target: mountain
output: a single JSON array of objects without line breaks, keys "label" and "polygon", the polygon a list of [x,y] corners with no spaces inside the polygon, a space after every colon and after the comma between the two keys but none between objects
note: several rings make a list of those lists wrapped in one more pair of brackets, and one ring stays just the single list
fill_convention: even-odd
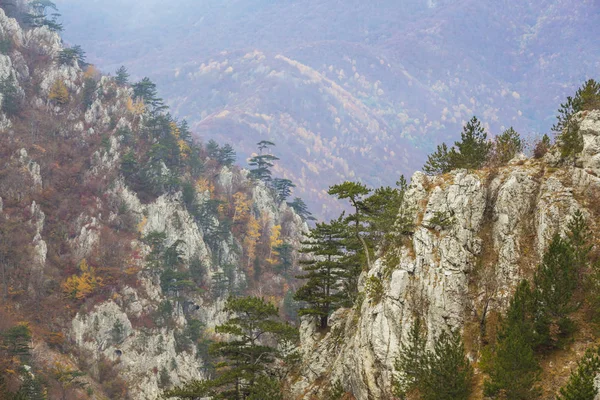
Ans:
[{"label": "mountain", "polygon": [[[524,279],[533,287],[540,286],[540,270],[553,262],[548,254],[558,234],[568,240],[574,218],[580,213],[591,232],[597,232],[600,213],[597,203],[600,187],[599,141],[600,137],[600,109],[579,115],[578,124],[586,144],[576,160],[577,168],[561,159],[556,148],[541,159],[520,158],[499,169],[484,169],[471,172],[463,169],[439,176],[427,176],[420,172],[414,174],[406,196],[406,209],[412,210],[416,222],[412,233],[400,244],[381,251],[379,259],[360,278],[360,290],[363,295],[351,308],[340,308],[331,315],[328,331],[320,330],[315,320],[303,320],[301,330],[302,368],[290,381],[292,393],[302,399],[325,398],[337,382],[342,391],[358,399],[393,399],[392,384],[400,375],[396,367],[398,357],[408,351],[415,321],[421,321],[428,351],[434,349],[442,332],[459,330],[469,359],[477,369],[470,389],[472,398],[489,398],[482,395],[483,381],[489,380],[490,354],[506,332],[501,330],[502,322],[515,316],[504,314],[514,300],[513,293]],[[598,303],[593,301],[598,280],[596,267],[597,233],[585,239],[593,249],[586,267],[578,271],[572,299],[578,304],[570,309],[568,318],[577,327],[565,336],[565,326],[554,323],[548,344],[535,349],[540,397],[532,389],[525,398],[554,399],[587,349],[597,351],[597,323]],[[592,367],[578,378],[594,380],[598,372],[597,367]],[[453,388],[447,381],[437,388],[447,397]],[[509,368],[523,374],[518,356]],[[439,372],[445,378],[459,372],[451,369]],[[557,287],[561,278],[555,274],[550,282]]]},{"label": "mountain", "polygon": [[494,135],[511,125],[528,138],[549,131],[561,100],[600,67],[600,46],[596,40],[600,18],[600,6],[592,0],[575,2],[557,0],[480,2],[472,0],[414,0],[366,2],[323,0],[280,1],[238,0],[180,1],[167,5],[157,1],[87,1],[59,0],[68,42],[85,46],[90,60],[108,72],[124,63],[136,77],[151,76],[178,117],[187,119],[206,142],[211,138],[234,144],[242,160],[256,151],[255,143],[266,138],[277,143],[277,154],[286,161],[279,172],[298,183],[298,193],[307,198],[317,214],[332,216],[340,209],[324,195],[328,187],[345,179],[360,180],[371,186],[392,185],[401,174],[409,175],[420,166],[438,142],[457,139],[462,124],[474,114],[481,118]]},{"label": "mountain", "polygon": [[203,146],[193,140],[186,126],[152,104],[152,86],[146,86],[146,103],[134,94],[137,89],[99,73],[94,67],[81,62],[80,53],[64,47],[50,20],[43,18],[22,1],[16,7],[0,4],[0,158],[0,367],[0,399],[158,399],[165,388],[192,379],[207,378],[215,366],[208,353],[209,345],[220,337],[214,327],[228,317],[223,310],[227,297],[255,294],[281,306],[283,316],[292,322],[297,308],[291,297],[297,285],[299,243],[308,227],[302,217],[265,183],[250,178],[247,171],[234,164],[230,148],[213,143]]}]

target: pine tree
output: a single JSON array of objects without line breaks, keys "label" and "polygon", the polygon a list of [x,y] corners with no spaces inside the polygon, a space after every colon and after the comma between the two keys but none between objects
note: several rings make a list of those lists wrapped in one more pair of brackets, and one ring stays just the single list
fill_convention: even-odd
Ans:
[{"label": "pine tree", "polygon": [[[553,238],[534,277],[536,300],[536,330],[540,335],[541,344],[555,346],[559,344],[560,339],[569,335],[573,331],[572,322],[567,315],[577,308],[572,300],[573,294],[577,286],[578,278],[578,272],[576,267],[573,249],[569,243],[556,234]],[[558,326],[559,332],[554,331],[551,326]]]},{"label": "pine tree", "polygon": [[593,79],[589,79],[578,89],[573,97],[569,96],[566,101],[559,107],[557,118],[557,122],[551,129],[559,135],[561,154],[564,158],[574,157],[583,150],[583,139],[578,125],[572,116],[581,111],[600,108],[600,84]]},{"label": "pine tree", "polygon": [[561,135],[566,128],[567,128],[572,120],[573,115],[581,111],[600,108],[600,84],[593,79],[589,79],[578,89],[573,97],[568,96],[566,102],[561,105],[558,111],[557,122],[552,128],[553,131]]},{"label": "pine tree", "polygon": [[124,86],[128,84],[130,76],[126,67],[125,66],[121,66],[116,72],[115,81],[119,86]]},{"label": "pine tree", "polygon": [[593,236],[591,231],[582,212],[580,210],[576,210],[567,225],[567,236],[566,240],[573,252],[574,263],[574,267],[580,276],[589,263],[590,253],[593,247]]},{"label": "pine tree", "polygon": [[19,95],[16,84],[15,79],[10,75],[4,79],[0,81],[0,94],[2,94],[2,111],[8,116],[12,116],[16,115],[19,111],[20,107]]},{"label": "pine tree", "polygon": [[271,181],[272,177],[272,173],[271,169],[274,165],[273,162],[279,160],[279,158],[273,155],[269,154],[260,154],[249,159],[248,165],[255,168],[250,169],[250,177],[253,179],[260,180],[266,182]]},{"label": "pine tree", "polygon": [[594,400],[598,394],[598,390],[595,384],[595,380],[600,371],[600,347],[595,348],[587,350],[583,358],[578,362],[577,367],[571,374],[568,381],[565,386],[560,389],[559,394],[555,400]]},{"label": "pine tree", "polygon": [[94,101],[94,97],[98,86],[96,80],[92,78],[87,78],[84,80],[83,91],[83,102],[84,110],[87,110],[92,105]]},{"label": "pine tree", "polygon": [[456,152],[450,152],[451,158],[452,169],[457,168],[478,169],[482,167],[487,160],[492,144],[487,141],[487,134],[484,128],[476,117],[473,117],[463,128],[461,135],[461,141],[455,143]]},{"label": "pine tree", "polygon": [[436,151],[428,156],[428,159],[426,163],[423,167],[423,171],[428,175],[438,175],[446,173],[450,171],[453,167],[452,162],[452,150],[449,151],[447,146],[444,142],[440,145],[438,145]]},{"label": "pine tree", "polygon": [[287,202],[287,205],[293,209],[297,215],[299,215],[304,221],[311,220],[315,220],[315,219],[312,215],[312,214],[308,209],[308,207],[302,199],[298,197],[297,197],[291,202]]},{"label": "pine tree", "polygon": [[[27,5],[31,11],[24,14],[23,19],[25,24],[35,27],[47,26],[50,30],[58,32],[63,31],[63,26],[57,20],[60,16],[60,15],[56,6],[51,0],[32,0]],[[48,9],[55,11],[48,15]]]},{"label": "pine tree", "polygon": [[398,375],[393,384],[394,395],[403,398],[410,391],[416,388],[421,381],[423,372],[426,364],[426,338],[423,325],[420,318],[415,318],[413,323],[407,336],[408,341],[403,344],[394,365]]},{"label": "pine tree", "polygon": [[236,152],[230,144],[226,144],[220,148],[218,154],[216,158],[220,165],[225,166],[229,166],[233,165],[236,159]]},{"label": "pine tree", "polygon": [[535,296],[527,281],[523,280],[517,288],[498,333],[497,341],[494,347],[483,364],[484,371],[488,374],[489,378],[484,381],[484,394],[494,399],[530,400],[539,397],[540,392],[537,386],[539,379],[540,367],[534,353],[534,346],[536,339],[534,328]]},{"label": "pine tree", "polygon": [[150,107],[151,112],[157,113],[166,109],[167,108],[164,104],[162,99],[158,97],[156,86],[148,77],[144,77],[142,80],[132,85],[134,92],[134,99],[142,100],[146,106]]},{"label": "pine tree", "polygon": [[68,48],[63,49],[58,55],[58,63],[61,65],[68,65],[73,66],[77,63],[80,68],[82,68],[88,65],[85,61],[85,51],[79,45],[75,45],[74,47]]},{"label": "pine tree", "polygon": [[500,135],[495,138],[493,149],[494,157],[494,161],[502,166],[507,163],[523,150],[523,144],[519,134],[511,127],[506,130]]},{"label": "pine tree", "polygon": [[533,154],[534,158],[539,159],[543,157],[551,147],[551,141],[548,135],[544,134],[541,140],[536,143],[534,147]]},{"label": "pine tree", "polygon": [[[263,299],[255,297],[235,298],[231,297],[227,300],[225,311],[230,314],[227,322],[215,328],[215,332],[232,336],[230,341],[214,343],[210,349],[211,355],[222,360],[218,365],[217,377],[206,381],[192,381],[180,387],[165,392],[164,397],[169,398],[192,399],[206,397],[225,399],[257,399],[262,390],[271,397],[262,397],[266,399],[279,400],[276,382],[270,377],[274,371],[273,363],[282,356],[280,349],[286,347],[280,345],[295,341],[297,337],[297,330],[286,323],[280,322],[277,308]],[[279,346],[266,345],[264,340],[272,338]]]},{"label": "pine tree", "polygon": [[422,400],[467,400],[470,394],[473,376],[473,369],[469,361],[465,355],[464,345],[459,331],[456,330],[450,333],[444,331],[437,338],[434,344],[433,351],[428,352],[426,359],[427,364],[424,375],[422,379],[420,391],[422,395]]},{"label": "pine tree", "polygon": [[345,220],[345,223],[353,226],[353,237],[360,242],[362,246],[363,254],[366,259],[366,265],[367,269],[371,269],[370,254],[371,250],[366,241],[363,235],[364,228],[363,223],[365,219],[365,208],[364,197],[370,193],[372,189],[369,189],[363,184],[355,182],[346,181],[341,184],[331,186],[329,189],[328,194],[336,196],[339,200],[348,199],[350,204],[354,209],[354,214],[349,215]]},{"label": "pine tree", "polygon": [[464,345],[459,331],[443,332],[435,339],[433,350],[426,350],[426,338],[420,320],[416,319],[412,326],[408,336],[408,343],[402,349],[398,358],[395,363],[396,371],[400,374],[393,384],[394,394],[402,399],[412,393],[417,393],[422,400],[466,400],[470,395],[474,370],[465,355]]},{"label": "pine tree", "polygon": [[297,187],[288,179],[276,178],[272,180],[272,186],[276,193],[276,197],[279,204],[285,201],[291,194],[292,188]]},{"label": "pine tree", "polygon": [[344,225],[340,220],[335,220],[330,223],[317,223],[302,243],[304,247],[299,252],[312,256],[307,260],[300,261],[304,273],[296,278],[308,280],[296,293],[293,299],[304,302],[308,305],[300,309],[299,315],[312,315],[319,318],[319,326],[324,330],[327,326],[328,318],[331,312],[340,307],[345,295],[340,291],[343,272],[345,266],[342,264],[343,248],[343,240],[345,236]]}]

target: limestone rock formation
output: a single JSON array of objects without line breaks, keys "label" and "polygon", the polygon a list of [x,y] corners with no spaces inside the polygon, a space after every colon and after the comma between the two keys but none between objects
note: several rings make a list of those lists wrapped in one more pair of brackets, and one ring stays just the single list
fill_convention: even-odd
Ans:
[{"label": "limestone rock formation", "polygon": [[[390,398],[395,361],[400,347],[415,316],[423,317],[426,323],[429,342],[443,330],[460,328],[466,337],[478,324],[484,312],[503,311],[519,279],[530,278],[552,236],[563,230],[575,210],[581,210],[595,231],[600,211],[596,205],[600,189],[600,179],[596,175],[600,150],[596,141],[600,132],[600,112],[594,111],[579,115],[585,146],[580,158],[584,168],[565,165],[555,168],[540,160],[522,159],[503,168],[478,171],[457,170],[443,176],[431,177],[418,172],[412,178],[408,193],[409,201],[415,211],[416,229],[405,245],[395,249],[397,257],[381,257],[361,278],[363,292],[367,278],[375,277],[383,282],[384,292],[379,303],[366,296],[364,301],[353,309],[339,309],[331,318],[329,332],[319,332],[309,318],[302,321],[301,344],[304,357],[299,379],[293,385],[294,393],[306,399],[323,393],[323,387],[314,382],[334,382],[338,381],[359,400]],[[470,357],[477,360],[480,344],[467,342]]]}]

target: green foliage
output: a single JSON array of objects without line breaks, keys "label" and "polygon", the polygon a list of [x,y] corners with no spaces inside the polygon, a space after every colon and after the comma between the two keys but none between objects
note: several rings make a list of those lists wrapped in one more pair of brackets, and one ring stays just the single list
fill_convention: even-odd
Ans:
[{"label": "green foliage", "polygon": [[477,118],[473,117],[463,128],[461,135],[461,140],[455,143],[451,149],[447,148],[446,143],[438,146],[436,152],[429,156],[428,160],[423,168],[424,172],[430,175],[445,173],[457,168],[478,169],[482,167],[488,159],[493,144],[487,140],[487,133]]},{"label": "green foliage", "polygon": [[[231,341],[214,343],[209,352],[222,360],[218,365],[217,375],[214,379],[205,381],[193,381],[164,393],[165,398],[193,399],[208,396],[217,399],[282,399],[278,382],[272,378],[274,362],[282,356],[280,349],[285,347],[285,343],[290,343],[296,340],[297,332],[293,327],[279,320],[277,308],[263,299],[254,297],[238,298],[230,297],[224,310],[231,315],[227,322],[216,327],[216,332],[231,335]],[[280,344],[276,347],[265,345],[263,340],[269,338]]]},{"label": "green foliage", "polygon": [[[536,329],[540,337],[541,345],[556,346],[572,332],[572,324],[568,316],[578,306],[572,302],[573,294],[577,286],[578,278],[578,272],[573,249],[569,242],[563,239],[557,233],[553,239],[544,255],[543,260],[536,273],[534,279],[536,287]],[[556,332],[551,326],[557,326],[560,331]]]},{"label": "green foliage", "polygon": [[279,204],[284,203],[291,194],[291,190],[297,186],[291,182],[293,181],[289,180],[290,179],[274,178],[272,181],[272,187],[276,193],[276,198]]},{"label": "green foliage", "polygon": [[412,233],[413,228],[412,215],[408,211],[404,199],[406,188],[406,182],[402,176],[397,188],[383,187],[377,189],[368,197],[364,199],[362,206],[364,210],[365,216],[364,220],[366,224],[366,240],[370,248],[380,247],[384,247],[390,242],[394,241],[399,236]]},{"label": "green foliage", "polygon": [[493,150],[494,155],[493,157],[495,162],[501,165],[504,165],[514,158],[519,153],[523,151],[523,142],[522,142],[519,134],[511,127],[506,130],[500,135],[496,136],[494,143]]},{"label": "green foliage", "polygon": [[577,367],[571,374],[567,383],[560,390],[555,400],[594,400],[598,392],[594,382],[597,376],[600,372],[600,347],[587,350],[583,358],[578,362]]},{"label": "green foliage", "polygon": [[23,382],[21,386],[17,392],[13,396],[13,400],[47,400],[47,392],[44,386],[39,378],[34,376],[30,372],[25,372]]},{"label": "green foliage", "polygon": [[567,236],[566,240],[573,252],[574,263],[574,267],[579,273],[588,266],[591,251],[593,247],[593,236],[591,231],[583,214],[580,210],[576,210],[567,225]]},{"label": "green foliage", "polygon": [[275,267],[276,271],[285,275],[290,271],[293,266],[293,251],[294,249],[292,245],[288,243],[283,243],[280,245],[275,247],[274,249],[279,255],[279,263]]},{"label": "green foliage", "polygon": [[160,371],[159,373],[158,386],[160,388],[164,388],[170,385],[171,381],[169,373],[166,367],[167,366],[163,366]]},{"label": "green foliage", "polygon": [[422,400],[467,400],[470,394],[473,376],[473,369],[465,355],[465,350],[459,331],[442,332],[436,339],[432,350],[425,350],[426,339],[420,322],[417,320],[412,326],[408,336],[408,343],[403,347],[395,364],[399,376],[393,385],[395,394],[401,398],[410,393],[418,393]]},{"label": "green foliage", "polygon": [[381,300],[384,294],[384,287],[381,279],[375,276],[369,276],[365,285],[365,289],[368,296],[371,302],[378,304]]},{"label": "green foliage", "polygon": [[30,327],[26,324],[19,324],[13,327],[12,327],[1,333],[2,344],[5,348],[10,356],[18,357],[24,359],[29,358],[31,349],[30,345],[32,337]]},{"label": "green foliage", "polygon": [[249,159],[248,162],[249,166],[251,167],[249,176],[253,179],[262,181],[267,182],[271,181],[272,177],[272,173],[271,169],[274,165],[273,162],[279,160],[279,158],[271,154],[260,154]]},{"label": "green foliage", "polygon": [[86,78],[84,82],[83,91],[83,101],[84,109],[86,110],[92,105],[94,101],[94,97],[96,93],[97,87],[98,86],[96,80],[92,78]]},{"label": "green foliage", "polygon": [[336,380],[326,392],[324,398],[324,400],[341,400],[346,393],[345,388],[344,390],[343,386],[339,380]]},{"label": "green foliage", "polygon": [[259,375],[253,384],[250,388],[249,393],[247,400],[284,400],[280,381],[276,378],[264,375]]},{"label": "green foliage", "polygon": [[398,373],[398,377],[394,380],[393,385],[394,392],[397,396],[402,397],[409,391],[418,384],[422,372],[425,368],[426,338],[422,322],[418,317],[413,323],[408,334],[408,341],[403,344],[398,357],[395,362],[395,368]]},{"label": "green foliage", "polygon": [[119,86],[124,86],[128,84],[129,82],[129,78],[130,76],[126,67],[125,66],[121,66],[116,72],[115,81]]},{"label": "green foliage", "polygon": [[359,241],[362,246],[363,255],[366,259],[366,266],[369,270],[371,266],[370,257],[370,248],[362,234],[364,229],[363,222],[365,218],[366,209],[365,204],[365,198],[371,191],[363,183],[346,181],[341,184],[331,186],[329,189],[328,194],[332,195],[341,200],[345,199],[349,200],[350,204],[354,209],[354,214],[350,214],[344,221],[348,226],[353,225],[353,233],[355,238]]},{"label": "green foliage", "polygon": [[207,154],[210,159],[216,160],[219,165],[226,166],[231,166],[235,162],[236,158],[236,154],[232,146],[226,143],[223,147],[219,147],[218,143],[211,139],[208,143],[206,147]]},{"label": "green foliage", "polygon": [[112,342],[115,344],[120,344],[125,338],[125,330],[123,325],[121,321],[117,319],[114,324],[111,330],[111,334]]},{"label": "green foliage", "polygon": [[541,140],[536,143],[534,147],[533,154],[534,158],[539,159],[543,157],[551,147],[551,141],[548,135],[544,134]]},{"label": "green foliage", "polygon": [[490,377],[484,381],[484,394],[495,399],[506,399],[525,400],[538,398],[540,393],[537,384],[539,380],[540,366],[534,354],[534,346],[536,342],[534,326],[535,303],[534,294],[527,281],[523,280],[518,287],[511,301],[506,317],[502,322],[495,346],[486,356],[482,364],[483,369]]},{"label": "green foliage", "polygon": [[578,89],[573,97],[568,96],[566,102],[561,105],[558,111],[557,121],[552,130],[560,135],[571,123],[573,115],[581,111],[600,108],[600,84],[593,79],[589,79]]},{"label": "green foliage", "polygon": [[0,38],[0,54],[8,55],[12,50],[14,46],[14,44],[11,37],[7,35],[6,37]]},{"label": "green foliage", "polygon": [[583,138],[576,123],[573,118],[575,114],[581,111],[600,108],[600,84],[592,79],[588,79],[577,91],[573,97],[569,96],[566,101],[559,107],[557,118],[557,122],[552,128],[559,136],[561,155],[566,158],[573,157],[582,151],[583,147]]},{"label": "green foliage", "polygon": [[157,113],[166,109],[167,108],[164,104],[163,100],[158,97],[156,86],[148,77],[144,77],[142,80],[132,85],[134,91],[133,95],[134,99],[142,100],[152,113]]},{"label": "green foliage", "polygon": [[453,225],[455,221],[455,217],[449,214],[451,213],[440,211],[436,211],[433,216],[428,222],[429,225],[433,227],[440,227],[441,229],[445,229]]},{"label": "green foliage", "polygon": [[0,94],[2,94],[2,111],[9,117],[17,115],[19,111],[21,104],[19,96],[19,92],[17,88],[16,82],[12,75],[9,76],[1,80],[0,81]]},{"label": "green foliage", "polygon": [[451,151],[449,151],[447,146],[444,142],[440,145],[438,145],[436,151],[428,156],[428,158],[423,168],[423,172],[429,175],[438,175],[446,173],[450,171],[453,167],[451,156]]},{"label": "green foliage", "polygon": [[455,142],[456,153],[451,151],[452,169],[456,168],[479,169],[484,165],[488,158],[492,145],[487,139],[487,133],[477,118],[473,117],[464,127],[461,136],[461,142]]},{"label": "green foliage", "polygon": [[195,286],[194,282],[190,280],[189,272],[185,271],[181,272],[170,269],[166,269],[166,270],[162,272],[160,276],[161,286],[163,293],[168,294],[170,293],[175,295],[179,295],[181,291],[194,288]]},{"label": "green foliage", "polygon": [[315,220],[304,201],[301,198],[297,197],[291,202],[288,202],[287,205],[293,209],[294,209],[295,213],[301,217],[304,221],[313,220]]},{"label": "green foliage", "polygon": [[78,44],[70,48],[65,48],[58,54],[58,58],[57,60],[60,65],[69,65],[74,66],[76,62],[80,67],[88,65],[85,61],[85,51]]},{"label": "green foliage", "polygon": [[8,116],[15,116],[19,112],[20,108],[20,99],[15,80],[12,75],[0,80],[0,94],[2,94],[2,111]]},{"label": "green foliage", "polygon": [[335,220],[330,223],[317,223],[302,243],[303,247],[299,252],[309,254],[310,258],[301,261],[303,274],[296,277],[307,281],[296,293],[294,299],[308,304],[300,309],[299,315],[312,315],[319,318],[321,329],[327,328],[327,320],[331,312],[340,307],[344,302],[347,295],[342,289],[342,284],[345,266],[343,262],[343,241],[345,237],[344,224],[339,220]]},{"label": "green foliage", "polygon": [[[57,11],[56,5],[50,0],[33,0],[28,3],[30,11],[24,14],[23,19],[25,24],[34,27],[47,26],[50,30],[59,32],[63,30],[63,26],[57,20],[60,15]],[[48,15],[48,10],[55,11]]]}]

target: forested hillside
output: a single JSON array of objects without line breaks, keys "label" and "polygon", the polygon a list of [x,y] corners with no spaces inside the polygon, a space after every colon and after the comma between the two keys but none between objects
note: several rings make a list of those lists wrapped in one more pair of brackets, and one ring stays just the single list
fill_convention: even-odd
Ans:
[{"label": "forested hillside", "polygon": [[[370,186],[333,164],[313,165],[314,178],[323,174],[336,181],[318,193],[346,211],[327,221],[316,221],[296,190],[307,182],[288,178],[285,168],[300,169],[288,152],[295,148],[269,130],[271,115],[217,109],[196,125],[174,115],[151,78],[134,78],[125,66],[108,76],[87,60],[85,48],[63,44],[57,6],[48,0],[0,1],[0,375],[0,398],[12,400],[131,399],[339,400],[404,399],[594,399],[598,395],[597,376],[600,372],[600,281],[598,239],[600,180],[600,83],[588,78],[554,113],[552,132],[532,142],[530,158],[525,154],[527,139],[512,116],[495,128],[466,109],[452,140],[438,145],[410,181],[396,173],[393,186]],[[351,110],[346,135],[360,143],[362,128],[382,133],[368,105],[322,74],[287,57],[252,50],[240,53],[241,61],[297,88],[313,84],[323,103],[302,102],[278,86],[265,85],[264,99],[291,107],[300,102],[306,120],[324,110]],[[236,146],[241,142],[232,114],[265,135],[253,140],[246,170],[236,165]],[[463,1],[434,2],[407,2],[413,15],[462,10]],[[228,60],[199,66],[201,74],[231,74],[235,69]],[[302,122],[296,132],[326,152],[338,145],[315,139]],[[232,144],[197,137],[225,127]],[[390,156],[374,169],[386,174],[401,156],[388,149]],[[266,13],[274,7],[294,7],[294,3],[256,2],[253,6]],[[266,71],[259,65],[267,60],[293,70]],[[340,154],[332,158],[349,167],[354,161]],[[378,30],[374,42],[389,40]],[[295,122],[279,118],[285,130]],[[349,146],[350,152],[361,153],[362,148]],[[247,8],[228,10],[243,15]],[[566,9],[549,7],[550,14]]]},{"label": "forested hillside", "polygon": [[463,124],[476,114],[489,131],[498,135],[511,125],[526,138],[545,133],[553,124],[554,112],[562,100],[599,69],[599,4],[591,0],[576,1],[556,0],[532,1],[508,0],[485,2],[474,0],[388,0],[379,2],[319,0],[284,1],[244,0],[175,1],[166,8],[164,2],[127,0],[95,1],[60,0],[68,42],[85,46],[94,62],[110,72],[125,64],[136,77],[150,76],[161,88],[175,115],[188,121],[206,140],[214,138],[222,142],[233,136],[242,162],[255,151],[255,143],[266,138],[278,143],[282,174],[297,183],[299,191],[319,216],[335,217],[340,207],[326,195],[329,186],[345,180],[358,180],[372,187],[392,185],[400,174],[411,175],[440,142],[456,140]]},{"label": "forested hillside", "polygon": [[247,171],[237,167],[235,150],[229,145],[195,140],[186,121],[175,119],[159,97],[155,84],[149,78],[131,82],[126,68],[110,78],[87,62],[83,48],[63,46],[59,33],[62,29],[52,1],[2,2],[0,6],[0,90],[1,96],[0,186],[0,399],[156,399],[164,389],[184,381],[209,377],[216,363],[208,352],[210,344],[222,337],[214,328],[228,316],[224,304],[229,296],[255,295],[266,298],[274,306],[276,318],[294,321],[297,307],[292,298],[299,266],[297,248],[310,213],[301,199],[292,197],[293,182],[279,178],[274,170],[276,143],[261,141],[255,165]]}]

